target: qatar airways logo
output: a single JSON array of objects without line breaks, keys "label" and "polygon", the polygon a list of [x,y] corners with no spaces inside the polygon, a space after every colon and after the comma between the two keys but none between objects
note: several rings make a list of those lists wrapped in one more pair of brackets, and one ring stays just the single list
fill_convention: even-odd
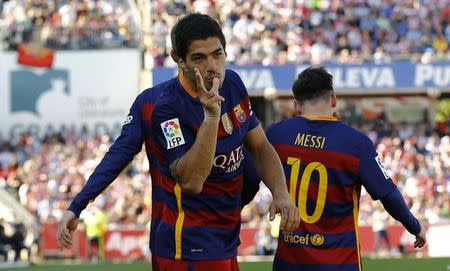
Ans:
[{"label": "qatar airways logo", "polygon": [[223,154],[218,155],[214,158],[213,165],[216,170],[222,169],[226,173],[232,172],[238,170],[243,159],[243,147],[242,145],[230,152]]}]

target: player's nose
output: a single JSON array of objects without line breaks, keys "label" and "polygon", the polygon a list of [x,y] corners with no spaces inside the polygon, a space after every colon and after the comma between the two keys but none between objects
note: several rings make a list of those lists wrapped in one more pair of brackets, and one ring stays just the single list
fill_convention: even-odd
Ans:
[{"label": "player's nose", "polygon": [[219,68],[218,61],[211,56],[207,58],[207,71],[211,73],[217,74],[218,72],[218,66]]}]

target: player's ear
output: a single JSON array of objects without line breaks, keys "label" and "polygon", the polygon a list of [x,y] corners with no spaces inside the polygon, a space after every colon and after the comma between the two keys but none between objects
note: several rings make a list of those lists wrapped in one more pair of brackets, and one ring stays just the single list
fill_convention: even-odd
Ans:
[{"label": "player's ear", "polygon": [[184,71],[188,70],[187,69],[186,63],[182,58],[178,58],[178,61],[177,62],[179,67]]},{"label": "player's ear", "polygon": [[187,69],[187,65],[185,60],[180,57],[178,59],[177,57],[178,67],[179,67],[184,71],[188,70]]},{"label": "player's ear", "polygon": [[[331,94],[331,105],[333,109],[335,109],[337,108],[337,97],[334,91]],[[335,117],[339,116],[338,115],[337,111],[335,110],[334,110],[333,115]]]},{"label": "player's ear", "polygon": [[331,93],[331,104],[332,108],[336,108],[337,104],[337,97],[334,91],[332,92]]}]

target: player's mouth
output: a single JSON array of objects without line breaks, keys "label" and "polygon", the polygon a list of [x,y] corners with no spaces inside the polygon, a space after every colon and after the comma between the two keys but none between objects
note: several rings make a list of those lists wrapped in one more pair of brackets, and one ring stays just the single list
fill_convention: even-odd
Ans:
[{"label": "player's mouth", "polygon": [[221,76],[216,74],[217,75],[213,75],[206,78],[205,81],[212,82],[214,78],[218,78],[220,81]]}]

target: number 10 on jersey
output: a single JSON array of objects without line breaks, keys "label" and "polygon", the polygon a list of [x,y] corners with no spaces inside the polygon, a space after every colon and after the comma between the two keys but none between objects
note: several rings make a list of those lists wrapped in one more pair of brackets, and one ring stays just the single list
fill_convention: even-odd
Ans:
[{"label": "number 10 on jersey", "polygon": [[[288,157],[287,164],[292,166],[290,177],[290,200],[297,205],[299,211],[299,215],[302,221],[309,223],[314,223],[319,220],[323,213],[326,198],[328,181],[328,175],[326,167],[321,162],[312,162],[306,165],[306,166],[301,177],[298,193],[298,199],[296,200],[297,189],[299,178],[301,158]],[[307,202],[308,190],[312,174],[315,170],[318,172],[319,178],[319,185],[318,189],[315,209],[312,215],[308,215],[306,206]]]}]

